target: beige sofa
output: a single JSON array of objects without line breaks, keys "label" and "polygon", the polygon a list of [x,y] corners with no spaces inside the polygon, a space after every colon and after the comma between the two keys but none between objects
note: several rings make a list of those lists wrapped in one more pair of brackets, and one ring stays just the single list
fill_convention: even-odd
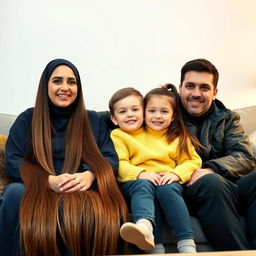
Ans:
[{"label": "beige sofa", "polygon": [[[241,118],[241,123],[243,126],[246,134],[249,135],[253,134],[256,130],[256,106],[252,106],[254,107],[250,107],[234,110],[239,113]],[[212,251],[213,249],[205,237],[197,218],[191,217],[192,226],[195,234],[197,247],[197,251]],[[5,114],[0,114],[0,135],[2,134],[7,136],[11,125],[17,116]],[[163,228],[166,252],[176,252],[176,246],[172,238],[168,229],[168,225],[164,223]],[[130,253],[142,253],[134,246],[130,246]],[[256,148],[256,141],[254,147]]]}]

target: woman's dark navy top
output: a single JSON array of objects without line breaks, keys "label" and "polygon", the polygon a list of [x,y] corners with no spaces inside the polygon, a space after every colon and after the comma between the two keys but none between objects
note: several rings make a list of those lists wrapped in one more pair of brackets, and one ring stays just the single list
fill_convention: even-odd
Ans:
[{"label": "woman's dark navy top", "polygon": [[[20,172],[20,168],[30,140],[30,130],[33,112],[33,108],[29,108],[18,116],[11,128],[9,134],[6,145],[6,174],[15,181],[21,182]],[[65,136],[70,115],[69,113],[54,110],[51,114],[51,122],[54,130],[52,139],[53,157],[53,163],[56,174],[61,174],[65,156]],[[105,124],[103,120],[99,117],[95,111],[87,111],[88,115],[96,142],[101,152],[111,165],[114,172],[116,172],[118,167],[118,158],[112,142],[110,138],[110,130]],[[81,162],[78,172],[92,169],[85,163]],[[76,125],[75,123],[71,125]]]}]

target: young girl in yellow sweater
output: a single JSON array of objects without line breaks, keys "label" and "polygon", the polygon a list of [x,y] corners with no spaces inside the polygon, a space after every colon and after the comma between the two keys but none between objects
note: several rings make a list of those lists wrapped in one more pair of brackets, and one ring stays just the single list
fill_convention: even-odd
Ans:
[{"label": "young girl in yellow sweater", "polygon": [[[136,90],[132,88],[125,88],[118,91],[112,96],[109,102],[109,107],[112,115],[111,118],[114,124],[119,125],[120,128],[113,130],[111,135],[114,145],[119,157],[119,167],[117,179],[120,183],[121,190],[130,204],[134,223],[128,222],[124,223],[120,230],[120,234],[123,239],[138,246],[141,250],[153,250],[155,247],[153,231],[155,224],[155,200],[157,200],[161,207],[171,228],[172,234],[177,241],[177,247],[179,252],[196,252],[196,247],[193,238],[193,234],[188,211],[182,196],[183,189],[182,185],[190,179],[191,175],[196,169],[201,167],[201,160],[192,144],[199,145],[197,141],[190,137],[182,121],[178,105],[179,101],[177,91],[174,85],[169,84],[162,88],[158,88],[151,91],[145,96],[144,101],[142,95]],[[162,243],[156,245],[156,253],[165,252]],[[144,106],[145,108],[145,125],[143,125],[144,117]]]}]

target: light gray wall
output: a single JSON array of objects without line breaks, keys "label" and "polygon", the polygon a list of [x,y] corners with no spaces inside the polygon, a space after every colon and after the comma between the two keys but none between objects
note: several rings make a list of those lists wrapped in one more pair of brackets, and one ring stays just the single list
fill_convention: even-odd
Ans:
[{"label": "light gray wall", "polygon": [[180,69],[186,61],[196,58],[206,58],[213,62],[219,70],[220,76],[218,98],[224,101],[228,108],[237,108],[256,105],[256,1],[252,0],[178,0],[57,0],[0,0],[0,60],[1,88],[0,113],[6,113],[17,114],[29,107],[33,106],[39,78],[46,64],[54,58],[65,58],[73,62],[78,68],[81,75],[87,109],[105,110],[110,97],[117,89],[128,86],[134,86],[143,93],[166,82],[171,82],[178,86],[179,82]]}]

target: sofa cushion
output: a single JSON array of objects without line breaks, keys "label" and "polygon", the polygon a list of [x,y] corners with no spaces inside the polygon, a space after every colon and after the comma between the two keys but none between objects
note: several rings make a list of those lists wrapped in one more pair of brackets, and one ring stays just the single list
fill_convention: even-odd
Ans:
[{"label": "sofa cushion", "polygon": [[254,153],[255,158],[256,156],[256,129],[254,132],[249,135],[249,140],[252,146]]},{"label": "sofa cushion", "polygon": [[0,194],[2,193],[3,189],[6,184],[7,180],[6,179],[5,173],[4,162],[4,152],[0,147]]},{"label": "sofa cushion", "polygon": [[0,134],[2,134],[6,136],[9,134],[9,130],[11,126],[17,117],[16,115],[8,114],[6,114],[0,113]]},{"label": "sofa cushion", "polygon": [[238,113],[239,113],[241,119],[241,123],[243,127],[246,134],[249,135],[255,131],[256,131],[256,120],[255,116],[256,110],[256,106],[250,106],[252,107],[247,107],[239,109],[233,110]]},{"label": "sofa cushion", "polygon": [[5,186],[9,181],[5,174],[5,164],[4,166],[5,160],[5,153],[4,155],[5,145],[7,137],[3,135],[0,135],[0,194],[2,193],[3,189]]},{"label": "sofa cushion", "polygon": [[4,152],[5,148],[6,140],[7,140],[7,136],[3,135],[0,135],[0,147]]}]

